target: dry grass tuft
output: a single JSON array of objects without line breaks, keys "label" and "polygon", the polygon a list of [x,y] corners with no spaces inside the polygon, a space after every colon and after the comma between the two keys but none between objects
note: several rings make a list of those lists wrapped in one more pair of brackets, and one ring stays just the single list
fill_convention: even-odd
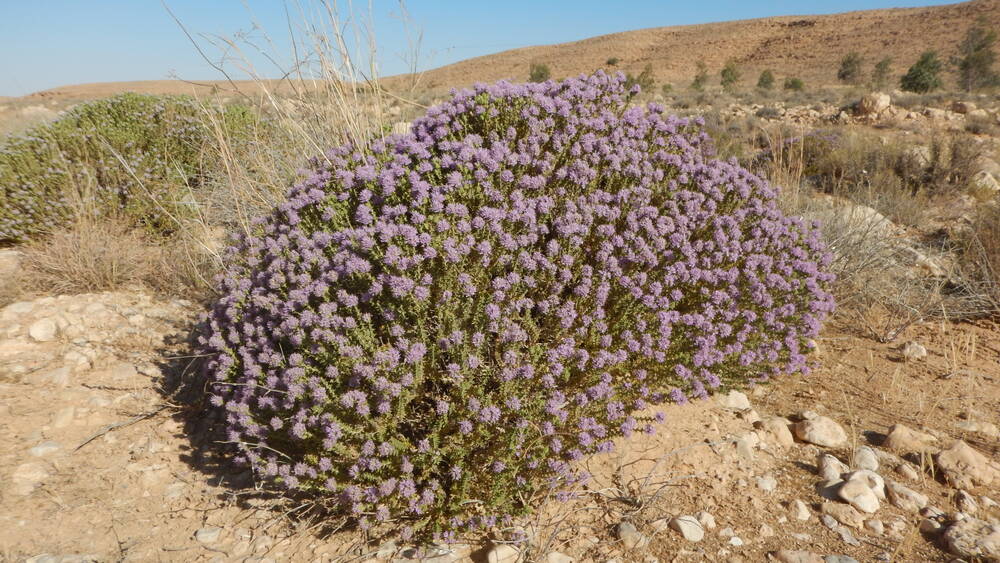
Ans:
[{"label": "dry grass tuft", "polygon": [[20,293],[72,294],[140,288],[197,298],[207,294],[209,281],[216,269],[213,254],[205,245],[181,238],[165,241],[130,227],[126,222],[112,217],[106,217],[99,220],[81,219],[46,238],[22,246],[23,258],[19,277]]}]

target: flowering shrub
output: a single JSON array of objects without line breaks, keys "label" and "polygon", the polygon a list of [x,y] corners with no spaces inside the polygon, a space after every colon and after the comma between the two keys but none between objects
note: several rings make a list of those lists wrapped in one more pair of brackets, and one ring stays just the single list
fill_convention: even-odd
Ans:
[{"label": "flowering shrub", "polygon": [[[36,127],[25,134],[9,138],[0,148],[0,243],[22,241],[61,225],[73,211],[85,211],[96,214],[121,213],[156,231],[164,231],[176,227],[168,215],[185,214],[190,203],[190,190],[200,187],[214,160],[204,158],[206,143],[212,134],[201,119],[203,111],[193,99],[182,96],[153,96],[127,93],[77,106],[55,122]],[[237,105],[220,112],[218,121],[237,138],[240,130],[248,130],[257,119],[246,107]]]},{"label": "flowering shrub", "polygon": [[708,390],[807,369],[805,344],[833,306],[823,268],[829,261],[814,229],[780,213],[771,186],[732,163],[713,160],[697,122],[662,116],[659,106],[629,108],[623,76],[596,75],[540,84],[499,83],[459,92],[413,124],[411,133],[372,142],[369,148],[339,147],[315,163],[315,176],[289,191],[288,199],[229,250],[230,270],[220,282],[223,295],[211,312],[205,341],[214,403],[225,410],[231,440],[254,470],[288,488],[324,494],[340,501],[365,527],[392,520],[408,535],[487,527],[528,510],[534,495],[583,477],[570,462],[592,453],[610,451],[613,437],[653,430],[652,404],[706,396]]}]

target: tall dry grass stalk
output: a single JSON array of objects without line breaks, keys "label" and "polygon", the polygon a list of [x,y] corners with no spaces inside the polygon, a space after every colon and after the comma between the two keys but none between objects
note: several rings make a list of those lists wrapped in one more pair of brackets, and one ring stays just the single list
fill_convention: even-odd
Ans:
[{"label": "tall dry grass stalk", "polygon": [[[265,119],[250,144],[256,151],[238,151],[213,112],[205,111],[206,124],[215,134],[218,158],[224,164],[226,179],[203,201],[205,222],[248,231],[250,219],[270,209],[283,195],[309,158],[326,159],[325,150],[348,142],[359,147],[393,130],[392,123],[422,107],[413,100],[420,76],[417,70],[421,36],[410,32],[412,26],[404,5],[400,3],[401,24],[406,28],[410,51],[405,56],[412,72],[409,82],[399,81],[404,91],[392,93],[384,87],[379,71],[379,52],[370,4],[363,13],[351,3],[343,5],[335,0],[305,0],[286,5],[286,37],[289,53],[282,54],[275,37],[254,19],[252,32],[230,36],[214,35],[193,36],[176,16],[171,15],[204,59],[229,81],[230,90],[225,96],[236,96],[258,108]],[[219,96],[201,100],[206,105],[220,102]],[[259,68],[255,61],[266,61],[266,69]],[[236,80],[247,76],[250,85]],[[214,51],[221,54],[216,60],[209,54]]]}]

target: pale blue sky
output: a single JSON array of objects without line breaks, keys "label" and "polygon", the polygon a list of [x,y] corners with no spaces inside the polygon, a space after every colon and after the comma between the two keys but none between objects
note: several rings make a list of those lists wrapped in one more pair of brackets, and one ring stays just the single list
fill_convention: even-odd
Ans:
[{"label": "pale blue sky", "polygon": [[[222,78],[201,58],[159,0],[0,0],[0,95],[15,96],[62,85],[93,82],[164,79],[174,75],[191,80]],[[822,14],[856,10],[943,4],[948,2],[915,0],[774,0],[770,1],[700,0],[686,2],[638,0],[624,2],[608,0],[543,1],[517,0],[479,1],[411,0],[405,4],[411,19],[409,30],[423,32],[420,69],[428,69],[471,57],[523,46],[558,43],[633,29],[796,14]],[[164,0],[166,4],[193,34],[230,34],[251,30],[254,20],[276,40],[276,57],[288,60],[286,7],[293,13],[311,0]],[[407,62],[399,55],[409,51],[405,30],[400,21],[400,4],[396,1],[372,0],[371,11],[380,52],[380,74],[389,75],[408,71]],[[273,72],[262,58],[255,59],[263,75]],[[359,0],[354,6],[366,11],[369,5]]]}]

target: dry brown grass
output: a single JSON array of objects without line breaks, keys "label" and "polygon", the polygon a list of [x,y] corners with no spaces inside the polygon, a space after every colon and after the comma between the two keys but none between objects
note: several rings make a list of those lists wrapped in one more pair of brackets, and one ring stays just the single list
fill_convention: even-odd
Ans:
[{"label": "dry brown grass", "polygon": [[41,240],[22,246],[23,258],[15,294],[69,294],[119,290],[129,288],[143,288],[178,296],[199,297],[207,294],[208,282],[215,270],[212,254],[202,244],[189,240],[162,241],[129,227],[124,221],[109,217],[98,220],[81,219]]},{"label": "dry brown grass", "polygon": [[978,214],[966,238],[962,256],[962,264],[968,276],[981,284],[981,292],[991,300],[995,313],[1000,313],[1000,205],[995,201],[981,206]]}]

